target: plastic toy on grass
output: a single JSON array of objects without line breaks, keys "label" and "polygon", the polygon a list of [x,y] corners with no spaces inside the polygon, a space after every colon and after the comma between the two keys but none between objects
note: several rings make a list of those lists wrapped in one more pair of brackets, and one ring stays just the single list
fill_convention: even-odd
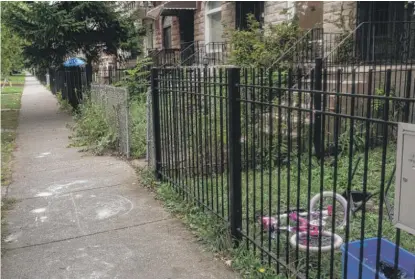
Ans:
[{"label": "plastic toy on grass", "polygon": [[[286,231],[292,232],[295,234],[289,239],[291,246],[296,247],[300,250],[314,252],[327,252],[333,249],[339,249],[344,240],[338,235],[331,232],[333,227],[337,229],[341,229],[345,226],[346,222],[347,201],[339,194],[327,191],[313,197],[310,201],[310,208],[308,211],[299,209],[290,211],[285,213],[274,216],[265,216],[257,215],[256,218],[266,232],[270,233],[273,238],[277,232]],[[288,225],[290,221],[295,224],[292,226]]]}]

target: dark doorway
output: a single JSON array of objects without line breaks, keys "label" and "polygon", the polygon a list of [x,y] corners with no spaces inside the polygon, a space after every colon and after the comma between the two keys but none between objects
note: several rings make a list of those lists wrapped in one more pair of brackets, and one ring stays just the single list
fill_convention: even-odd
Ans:
[{"label": "dark doorway", "polygon": [[264,2],[265,1],[237,1],[236,4],[236,28],[239,29],[243,30],[247,29],[248,26],[247,17],[248,14],[253,14],[257,21],[258,21],[262,24],[263,24]]},{"label": "dark doorway", "polygon": [[181,56],[182,63],[183,61],[187,65],[193,64],[190,60],[194,53],[194,11],[181,11],[179,17],[180,39]]}]

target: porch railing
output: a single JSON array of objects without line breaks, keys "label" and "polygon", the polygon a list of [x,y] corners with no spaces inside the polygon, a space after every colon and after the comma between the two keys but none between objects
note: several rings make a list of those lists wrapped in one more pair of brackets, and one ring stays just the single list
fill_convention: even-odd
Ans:
[{"label": "porch railing", "polygon": [[[200,43],[202,42],[195,41],[192,46],[193,54],[191,55],[187,55],[186,59],[182,60],[180,65],[187,66],[193,65],[196,66],[219,65],[226,64],[227,62],[230,48],[229,47],[229,43],[225,42],[211,42],[206,44]],[[191,51],[187,50],[181,52],[187,54]]]},{"label": "porch railing", "polygon": [[411,21],[393,21],[389,22],[364,22],[358,25],[353,31],[343,33],[342,37],[335,48],[334,48],[324,56],[324,63],[328,66],[343,64],[351,66],[361,64],[369,64],[376,65],[385,64],[392,65],[413,64],[415,60],[415,22]]}]

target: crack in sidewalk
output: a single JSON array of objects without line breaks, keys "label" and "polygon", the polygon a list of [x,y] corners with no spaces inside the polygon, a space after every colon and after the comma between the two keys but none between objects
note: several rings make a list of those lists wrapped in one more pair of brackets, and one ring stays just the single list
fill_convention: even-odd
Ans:
[{"label": "crack in sidewalk", "polygon": [[23,246],[11,248],[4,248],[4,252],[7,253],[8,251],[12,251],[17,250],[29,248],[46,245],[56,243],[87,237],[102,234],[111,232],[116,231],[139,227],[164,221],[171,220],[174,218],[172,217],[168,217],[170,218],[164,218],[152,221],[148,221],[143,223],[136,224],[134,225],[117,228],[112,229],[83,235],[62,239],[50,241],[49,242],[39,243]]}]

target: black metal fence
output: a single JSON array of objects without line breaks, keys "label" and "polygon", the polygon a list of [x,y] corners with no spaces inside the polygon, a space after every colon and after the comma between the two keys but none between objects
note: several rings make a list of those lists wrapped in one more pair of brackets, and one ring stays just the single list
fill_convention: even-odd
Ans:
[{"label": "black metal fence", "polygon": [[115,68],[109,67],[105,69],[100,69],[93,71],[92,78],[92,82],[94,83],[112,85],[116,85],[124,81],[128,74],[127,71],[131,69]]},{"label": "black metal fence", "polygon": [[46,77],[46,71],[42,69],[33,69],[33,72],[32,73],[34,74],[41,84],[46,85],[47,82]]},{"label": "black metal fence", "polygon": [[[199,69],[181,68],[152,70],[153,126],[157,177],[167,182],[188,202],[196,204],[229,225],[230,233],[239,245],[243,245],[261,259],[265,272],[274,272],[288,278],[377,278],[384,276],[413,276],[414,268],[407,270],[401,266],[402,258],[399,248],[415,253],[415,237],[392,226],[397,129],[398,121],[415,123],[415,82],[412,67],[398,72],[392,68],[374,69],[364,72],[324,69],[322,61],[318,59],[308,78],[303,78],[302,69],[281,70],[245,69]],[[384,245],[387,239],[395,245],[392,250]],[[368,273],[367,265],[373,269],[373,277]]]},{"label": "black metal fence", "polygon": [[140,69],[140,73],[134,75],[131,71],[135,71],[132,69],[110,68],[104,69],[100,69],[93,72],[92,77],[92,83],[98,84],[102,84],[111,85],[118,87],[127,87],[131,92],[129,93],[136,92],[147,92],[149,87],[151,66],[144,66]]},{"label": "black metal fence", "polygon": [[230,44],[225,42],[211,42],[206,44],[198,41],[183,43],[180,49],[170,49],[152,50],[148,50],[148,54],[152,59],[154,67],[173,67],[181,65],[182,66],[195,66],[222,65],[227,62],[230,51]]},{"label": "black metal fence", "polygon": [[60,93],[63,100],[67,100],[75,109],[81,101],[83,97],[83,93],[87,90],[89,85],[87,81],[87,74],[85,68],[77,67],[69,68],[57,70],[49,70],[50,89],[54,95],[55,94]]},{"label": "black metal fence", "polygon": [[[167,49],[155,50],[150,50],[149,49],[148,54],[152,59],[153,64],[155,67],[168,66],[174,66],[179,65],[181,60],[184,59],[182,52],[182,49],[178,48],[165,48]],[[191,48],[187,47],[183,49],[187,55],[191,55],[190,50],[191,52]]]}]

